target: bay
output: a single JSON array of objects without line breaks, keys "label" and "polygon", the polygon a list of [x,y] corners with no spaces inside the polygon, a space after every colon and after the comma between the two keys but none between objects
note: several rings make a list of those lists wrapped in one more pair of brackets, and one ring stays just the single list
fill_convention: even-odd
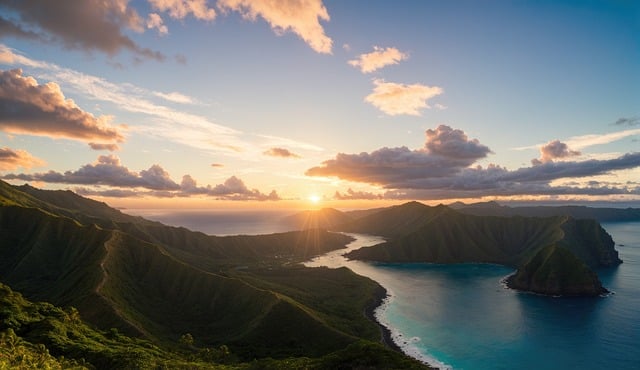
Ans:
[{"label": "bay", "polygon": [[[342,256],[346,251],[383,242],[381,237],[356,234],[357,240],[346,249],[331,252],[309,262],[308,266],[347,267],[378,282],[388,290],[392,297],[376,311],[377,319],[391,329],[395,340],[409,355],[442,368],[477,370],[492,369],[603,369],[637,369],[640,362],[640,288],[640,222],[602,224],[616,242],[623,264],[617,267],[598,271],[603,285],[615,293],[603,298],[551,298],[505,289],[499,282],[514,270],[502,266],[479,264],[445,265],[423,264],[376,264],[345,260]],[[166,223],[216,235],[243,234],[262,234],[287,231],[277,222],[286,212],[237,212],[202,210],[145,210],[132,213]]]},{"label": "bay", "polygon": [[[346,250],[332,252],[313,260],[306,266],[348,267],[357,273],[375,279],[389,291],[392,298],[376,312],[378,319],[392,330],[395,340],[407,354],[441,368],[484,370],[489,369],[600,369],[604,368],[637,369],[640,362],[640,303],[640,223],[603,224],[618,244],[617,248],[624,263],[617,267],[598,271],[604,285],[615,293],[606,297],[594,298],[552,298],[510,290],[501,285],[501,280],[513,271],[503,266],[480,264],[439,265],[433,264],[375,264],[347,260],[339,256]],[[358,239],[349,249],[379,243],[383,239],[370,236],[355,235]]]}]

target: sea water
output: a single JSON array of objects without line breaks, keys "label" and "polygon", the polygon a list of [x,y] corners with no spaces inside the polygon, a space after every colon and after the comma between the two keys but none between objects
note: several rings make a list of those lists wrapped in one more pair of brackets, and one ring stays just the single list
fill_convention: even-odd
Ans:
[{"label": "sea water", "polygon": [[[441,368],[467,369],[640,369],[640,223],[612,223],[602,225],[613,237],[623,265],[597,271],[604,285],[615,294],[599,298],[553,298],[518,292],[505,288],[500,281],[514,270],[502,266],[479,264],[445,265],[423,264],[376,264],[347,260],[341,255],[347,251],[383,242],[383,238],[356,234],[357,240],[344,249],[328,253],[309,262],[309,266],[349,267],[358,274],[372,278],[386,288],[392,296],[376,312],[377,319],[391,329],[395,340],[409,355]],[[134,213],[166,223],[212,234],[265,234],[284,230],[274,221],[281,216],[238,212],[184,211],[148,210]]]},{"label": "sea water", "polygon": [[[306,265],[313,266],[326,265],[330,267],[346,266],[358,273],[376,280],[388,290],[392,297],[376,312],[378,319],[392,330],[396,342],[408,354],[441,368],[469,369],[640,369],[640,223],[603,224],[616,242],[623,264],[614,268],[602,269],[598,271],[604,286],[615,293],[606,297],[594,298],[554,298],[514,291],[504,287],[500,281],[514,270],[502,266],[482,264],[440,265],[432,264],[375,264],[346,260],[339,256],[345,251],[336,251],[315,259]],[[358,240],[348,248],[353,249],[382,242],[381,238],[357,235]]]}]

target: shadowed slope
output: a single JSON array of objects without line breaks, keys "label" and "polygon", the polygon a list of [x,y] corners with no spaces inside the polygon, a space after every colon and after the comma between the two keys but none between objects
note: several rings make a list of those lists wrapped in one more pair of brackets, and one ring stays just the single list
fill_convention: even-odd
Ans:
[{"label": "shadowed slope", "polygon": [[596,274],[582,261],[567,249],[557,244],[552,244],[542,249],[532,258],[519,268],[518,272],[507,279],[509,286],[517,289],[550,295],[565,296],[597,296],[608,292],[602,286]]},{"label": "shadowed slope", "polygon": [[[564,269],[578,269],[574,272],[587,282],[596,276],[597,285],[583,285],[585,295],[590,295],[601,287],[596,274],[589,269],[604,266],[613,266],[621,263],[612,239],[595,220],[577,220],[564,216],[544,218],[524,217],[497,217],[465,215],[443,206],[429,207],[413,202],[381,211],[344,226],[344,230],[388,236],[390,240],[384,243],[350,252],[347,257],[356,259],[385,262],[411,262],[454,263],[477,262],[500,264],[518,268],[529,263],[544,248],[561,242],[563,256],[568,253],[587,267],[583,270],[570,258],[552,258],[556,263],[547,265],[549,280],[562,275]],[[579,295],[580,285],[570,285],[580,279],[556,281],[566,291],[572,291],[571,295]],[[548,294],[556,295],[556,289],[551,289]],[[523,280],[524,274],[533,270],[520,271]]]},{"label": "shadowed slope", "polygon": [[[362,314],[378,285],[370,280],[342,271],[285,266],[326,251],[344,247],[352,238],[318,229],[262,236],[216,237],[146,221],[136,222],[137,218],[120,217],[118,222],[90,217],[75,209],[64,209],[1,182],[0,228],[0,279],[20,289],[30,298],[79,307],[82,317],[101,329],[116,328],[127,334],[146,337],[169,346],[186,333],[192,334],[199,343],[216,346],[224,343],[243,358],[302,356],[322,356],[362,339],[379,340],[377,327]],[[67,203],[82,210],[100,205],[67,192],[49,192],[28,188],[29,192],[49,200],[62,196],[65,201],[56,200],[59,205]],[[93,213],[102,217],[119,211],[103,209]],[[349,309],[345,320],[339,316]],[[81,215],[73,219],[67,215]]]}]

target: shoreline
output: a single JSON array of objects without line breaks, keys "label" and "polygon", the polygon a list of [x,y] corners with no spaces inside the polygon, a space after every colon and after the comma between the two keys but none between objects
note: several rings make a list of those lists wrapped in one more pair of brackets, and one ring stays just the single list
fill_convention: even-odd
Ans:
[{"label": "shoreline", "polygon": [[378,287],[374,293],[374,297],[370,304],[365,308],[365,316],[379,327],[381,334],[381,343],[387,347],[402,354],[406,355],[400,346],[395,343],[392,337],[391,330],[388,328],[376,318],[375,312],[384,302],[389,296],[387,290],[378,283]]}]

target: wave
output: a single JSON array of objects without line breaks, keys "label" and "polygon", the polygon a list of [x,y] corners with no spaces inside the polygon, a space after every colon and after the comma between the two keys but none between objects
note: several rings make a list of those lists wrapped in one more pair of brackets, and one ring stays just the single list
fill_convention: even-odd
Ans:
[{"label": "wave", "polygon": [[407,355],[423,363],[435,368],[443,370],[452,370],[453,367],[439,360],[432,356],[425,353],[422,349],[418,348],[415,344],[421,341],[421,337],[412,337],[407,339],[404,334],[390,324],[386,318],[386,313],[391,303],[395,296],[392,292],[388,290],[388,295],[376,309],[374,312],[374,317],[378,322],[390,331],[392,341]]}]

